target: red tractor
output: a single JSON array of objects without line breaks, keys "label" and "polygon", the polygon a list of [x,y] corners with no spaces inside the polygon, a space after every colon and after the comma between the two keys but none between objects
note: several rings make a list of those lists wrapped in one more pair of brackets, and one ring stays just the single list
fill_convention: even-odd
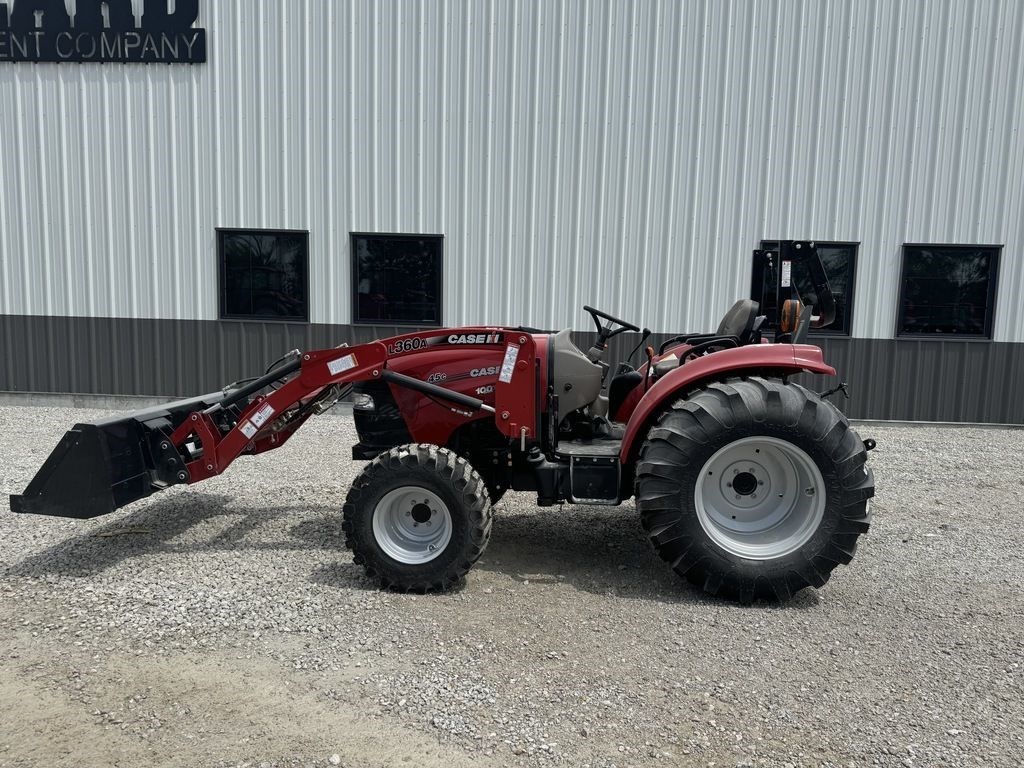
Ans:
[{"label": "red tractor", "polygon": [[[446,589],[458,583],[484,551],[490,537],[493,506],[507,490],[535,492],[540,506],[568,503],[612,506],[634,496],[641,522],[658,554],[681,576],[710,593],[748,602],[757,598],[784,600],[806,586],[822,587],[836,566],[851,561],[859,535],[867,531],[874,478],[865,461],[874,442],[861,440],[837,407],[791,379],[801,373],[836,375],[817,347],[803,343],[810,326],[828,324],[835,314],[832,293],[812,243],[785,242],[771,267],[776,282],[761,304],[775,308],[771,340],[757,301],[738,300],[713,333],[682,334],[646,350],[641,365],[622,360],[613,372],[604,358],[610,338],[639,327],[587,306],[598,332],[587,352],[574,345],[570,332],[504,327],[434,329],[348,347],[288,354],[264,375],[213,394],[91,424],[79,424],[67,433],[22,495],[10,497],[14,512],[85,518],[100,516],[172,485],[191,484],[222,473],[237,457],[278,448],[310,417],[351,396],[359,442],[351,448],[354,459],[370,461],[353,483],[345,502],[343,528],[354,559],[385,587],[421,591]],[[797,283],[811,286],[819,316],[800,299]],[[651,332],[646,330],[633,354],[640,351]]]}]

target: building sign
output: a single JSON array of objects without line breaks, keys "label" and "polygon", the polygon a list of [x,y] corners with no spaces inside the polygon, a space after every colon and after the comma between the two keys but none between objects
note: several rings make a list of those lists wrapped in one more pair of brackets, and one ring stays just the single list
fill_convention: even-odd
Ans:
[{"label": "building sign", "polygon": [[0,63],[18,62],[135,63],[195,64],[207,61],[206,30],[192,27],[198,18],[199,0],[177,0],[172,4],[172,0],[143,0],[141,18],[137,23],[132,0],[76,0],[73,16],[62,0],[0,0]]}]

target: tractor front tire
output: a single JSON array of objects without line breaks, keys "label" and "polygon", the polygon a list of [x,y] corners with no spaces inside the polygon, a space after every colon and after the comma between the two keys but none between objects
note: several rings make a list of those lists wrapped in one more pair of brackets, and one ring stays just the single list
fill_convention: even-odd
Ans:
[{"label": "tractor front tire", "polygon": [[496,506],[504,496],[507,490],[505,486],[499,484],[494,478],[484,474],[483,477],[490,501],[492,507]]},{"label": "tractor front tire", "polygon": [[422,592],[447,590],[460,583],[464,576],[485,550],[491,531],[491,505],[483,479],[465,459],[446,449],[426,444],[410,444],[396,447],[380,455],[366,466],[350,487],[343,510],[343,529],[346,535],[346,545],[354,554],[354,561],[364,567],[368,575],[386,588]]},{"label": "tractor front tire", "polygon": [[711,594],[748,603],[756,599],[785,601],[802,588],[824,586],[835,566],[851,562],[859,536],[870,528],[869,500],[874,494],[873,474],[866,466],[866,448],[839,409],[799,385],[757,377],[713,383],[671,406],[651,430],[641,450],[636,471],[636,498],[643,525],[656,551],[679,575]]}]

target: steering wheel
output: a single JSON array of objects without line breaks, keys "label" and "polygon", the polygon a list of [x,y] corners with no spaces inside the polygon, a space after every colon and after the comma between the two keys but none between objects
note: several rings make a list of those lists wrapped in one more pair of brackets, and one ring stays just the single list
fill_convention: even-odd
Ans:
[{"label": "steering wheel", "polygon": [[[591,315],[602,341],[606,341],[615,336],[628,330],[631,331],[639,332],[640,328],[623,320],[589,306],[584,306],[583,309]],[[602,319],[608,321],[609,325],[606,328],[601,321]],[[621,326],[613,330],[611,324],[615,324]]]},{"label": "steering wheel", "polygon": [[[603,354],[607,348],[607,340],[628,330],[640,332],[640,328],[632,324],[589,306],[584,306],[584,310],[588,312],[593,320],[597,329],[598,337],[587,353],[587,358],[593,363],[601,365],[603,369],[602,384],[607,373],[608,365],[602,361]],[[602,320],[609,321],[607,326],[603,325]],[[620,326],[613,330],[613,324]]]}]

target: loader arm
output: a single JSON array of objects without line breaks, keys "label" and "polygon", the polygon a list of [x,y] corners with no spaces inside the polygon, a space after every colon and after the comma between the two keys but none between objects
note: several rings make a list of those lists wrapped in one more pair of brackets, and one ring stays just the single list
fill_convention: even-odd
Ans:
[{"label": "loader arm", "polygon": [[363,345],[308,352],[302,355],[297,374],[279,388],[264,396],[257,396],[246,406],[231,431],[222,433],[214,418],[223,405],[219,404],[206,410],[193,413],[174,430],[169,439],[172,446],[188,458],[185,467],[188,477],[183,482],[194,483],[221,473],[242,454],[258,454],[279,447],[289,439],[314,412],[312,405],[327,388],[380,377],[384,372],[387,355],[385,346],[379,341]]},{"label": "loader arm", "polygon": [[[174,485],[191,484],[222,473],[239,455],[260,453],[282,446],[324,401],[337,399],[342,387],[358,379],[382,376],[387,351],[380,341],[363,345],[308,352],[249,383],[220,392],[89,424],[79,424],[67,432],[22,494],[10,496],[10,505],[13,512],[84,519],[100,516]],[[286,379],[278,389],[249,398],[279,379]]]},{"label": "loader arm", "polygon": [[445,403],[460,417],[483,411],[493,414],[499,431],[510,439],[534,439],[536,405],[532,338],[516,335],[506,346],[503,369],[495,390],[495,405],[387,369],[389,350],[383,341],[294,354],[294,359],[243,385],[212,394],[90,424],[79,424],[67,432],[23,493],[10,496],[11,510],[17,513],[59,516],[83,519],[101,516],[173,485],[193,484],[223,473],[239,456],[259,454],[282,446],[313,415],[335,403],[355,381],[386,380],[392,385],[412,389]]}]

